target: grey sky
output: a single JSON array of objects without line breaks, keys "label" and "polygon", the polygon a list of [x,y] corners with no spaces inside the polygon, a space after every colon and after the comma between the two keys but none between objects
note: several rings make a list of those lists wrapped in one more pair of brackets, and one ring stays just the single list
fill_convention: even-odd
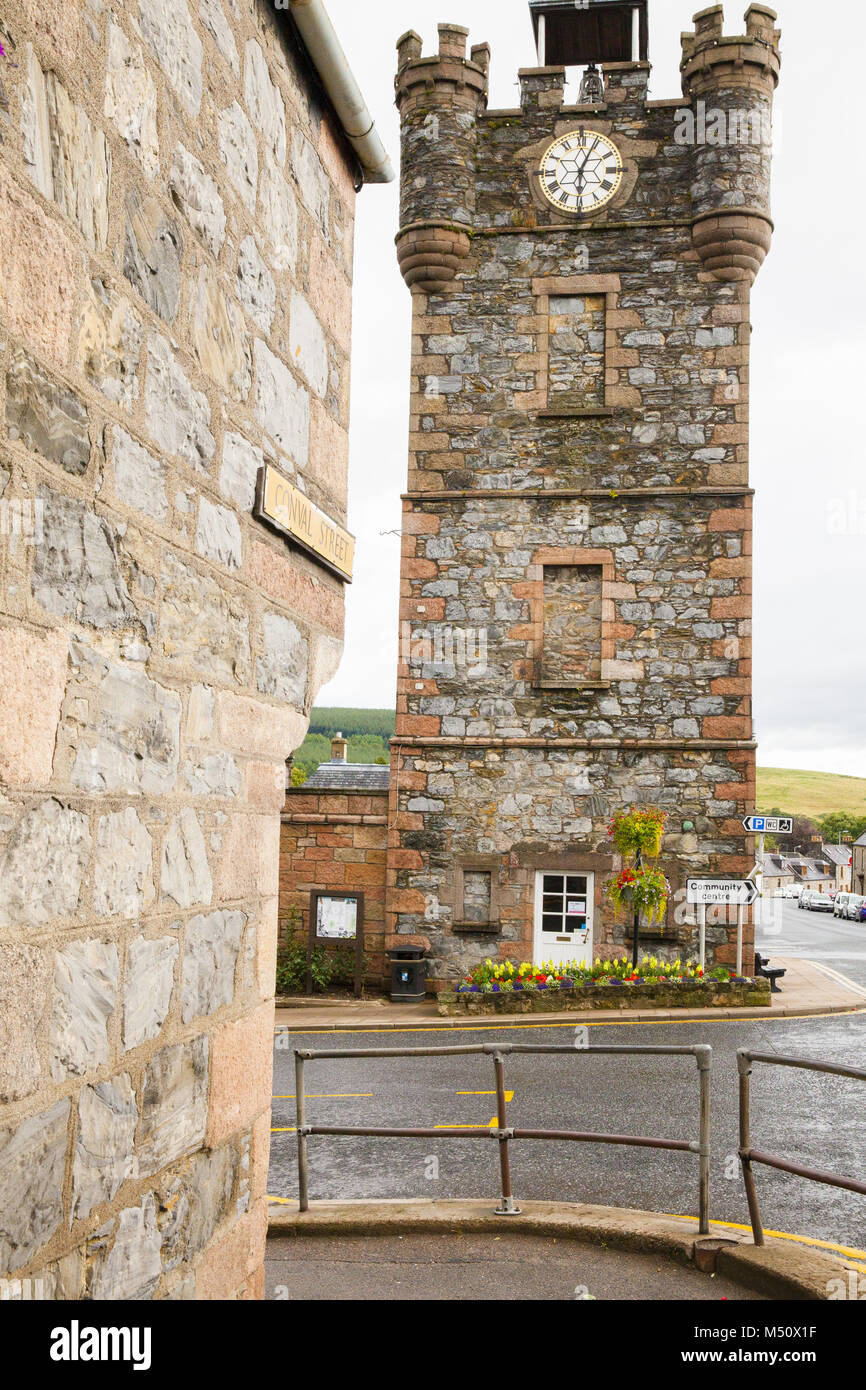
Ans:
[{"label": "grey sky", "polygon": [[[866,44],[866,7],[843,0],[817,7],[806,0],[779,0],[783,66],[776,105],[775,240],[753,292],[751,466],[755,498],[755,711],[761,764],[814,768],[866,776],[866,630],[863,581],[866,568],[866,472],[860,422],[866,391],[864,333],[862,89],[861,60]],[[339,674],[319,695],[320,704],[392,707],[395,696],[399,539],[382,533],[399,528],[406,471],[411,300],[397,269],[394,247],[398,210],[396,185],[365,188],[358,202],[349,523],[358,538],[355,584],[348,590],[347,647]],[[396,38],[410,27],[423,35],[426,53],[435,49],[437,22],[452,21],[471,28],[471,43],[491,42],[491,105],[517,105],[517,69],[536,63],[527,0],[328,0],[328,8],[396,167],[399,155],[398,117],[392,101]],[[679,95],[679,35],[700,5],[683,0],[650,0],[651,94],[657,99]],[[742,32],[745,1],[726,5],[726,32]]]}]

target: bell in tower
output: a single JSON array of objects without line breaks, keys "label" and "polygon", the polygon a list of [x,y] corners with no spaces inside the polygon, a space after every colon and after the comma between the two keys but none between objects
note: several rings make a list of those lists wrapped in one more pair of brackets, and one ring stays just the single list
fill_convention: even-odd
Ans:
[{"label": "bell in tower", "polygon": [[578,100],[580,104],[598,104],[604,102],[604,85],[602,76],[595,64],[590,64],[586,69],[582,77]]},{"label": "bell in tower", "polygon": [[[648,27],[647,0],[570,0],[529,0],[540,66],[587,66],[591,64],[622,62],[646,62],[648,58]],[[586,100],[600,99],[587,96]]]}]

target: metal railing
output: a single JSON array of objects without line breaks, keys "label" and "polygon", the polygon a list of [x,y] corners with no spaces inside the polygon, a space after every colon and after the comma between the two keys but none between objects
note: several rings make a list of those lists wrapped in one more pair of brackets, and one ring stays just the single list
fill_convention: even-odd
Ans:
[{"label": "metal railing", "polygon": [[[508,1043],[396,1049],[294,1050],[296,1086],[299,1208],[303,1212],[309,1209],[308,1138],[313,1135],[410,1138],[497,1139],[499,1155],[501,1198],[496,1214],[519,1214],[512,1192],[509,1146],[511,1140],[551,1140],[622,1145],[695,1153],[699,1159],[699,1234],[709,1234],[710,1128],[710,1082],[712,1050],[706,1043],[687,1046],[600,1046],[589,1048]],[[509,1054],[656,1056],[694,1056],[698,1068],[700,1099],[699,1137],[698,1141],[664,1139],[655,1137],[557,1130],[513,1128],[507,1125],[504,1065],[504,1057]],[[476,1054],[493,1057],[497,1111],[496,1125],[471,1127],[388,1127],[307,1125],[304,1063],[315,1060],[382,1059],[470,1055]]]},{"label": "metal railing", "polygon": [[814,1181],[866,1195],[866,1183],[860,1181],[792,1162],[751,1147],[750,1132],[750,1081],[753,1062],[757,1062],[839,1076],[866,1082],[866,1070],[808,1059],[756,1052],[739,1048],[737,1055],[739,1078],[739,1150],[754,1242],[757,1247],[765,1243],[752,1164],[758,1163]]}]

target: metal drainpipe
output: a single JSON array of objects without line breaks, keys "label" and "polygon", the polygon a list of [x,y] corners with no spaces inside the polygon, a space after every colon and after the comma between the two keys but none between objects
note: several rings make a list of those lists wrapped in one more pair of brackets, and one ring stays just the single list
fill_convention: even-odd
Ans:
[{"label": "metal drainpipe", "polygon": [[382,183],[392,182],[396,174],[359,88],[322,0],[290,0],[290,11],[321,80],[339,118],[346,136],[358,156],[366,181]]}]

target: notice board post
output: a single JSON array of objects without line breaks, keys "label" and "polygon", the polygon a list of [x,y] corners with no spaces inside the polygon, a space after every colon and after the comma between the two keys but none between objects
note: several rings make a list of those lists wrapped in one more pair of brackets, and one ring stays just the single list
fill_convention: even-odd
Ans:
[{"label": "notice board post", "polygon": [[312,982],[311,959],[314,946],[330,942],[345,942],[354,941],[354,994],[356,998],[361,998],[363,967],[363,932],[364,892],[343,892],[327,890],[313,890],[310,894],[310,909],[307,954],[306,995],[312,995]]}]

